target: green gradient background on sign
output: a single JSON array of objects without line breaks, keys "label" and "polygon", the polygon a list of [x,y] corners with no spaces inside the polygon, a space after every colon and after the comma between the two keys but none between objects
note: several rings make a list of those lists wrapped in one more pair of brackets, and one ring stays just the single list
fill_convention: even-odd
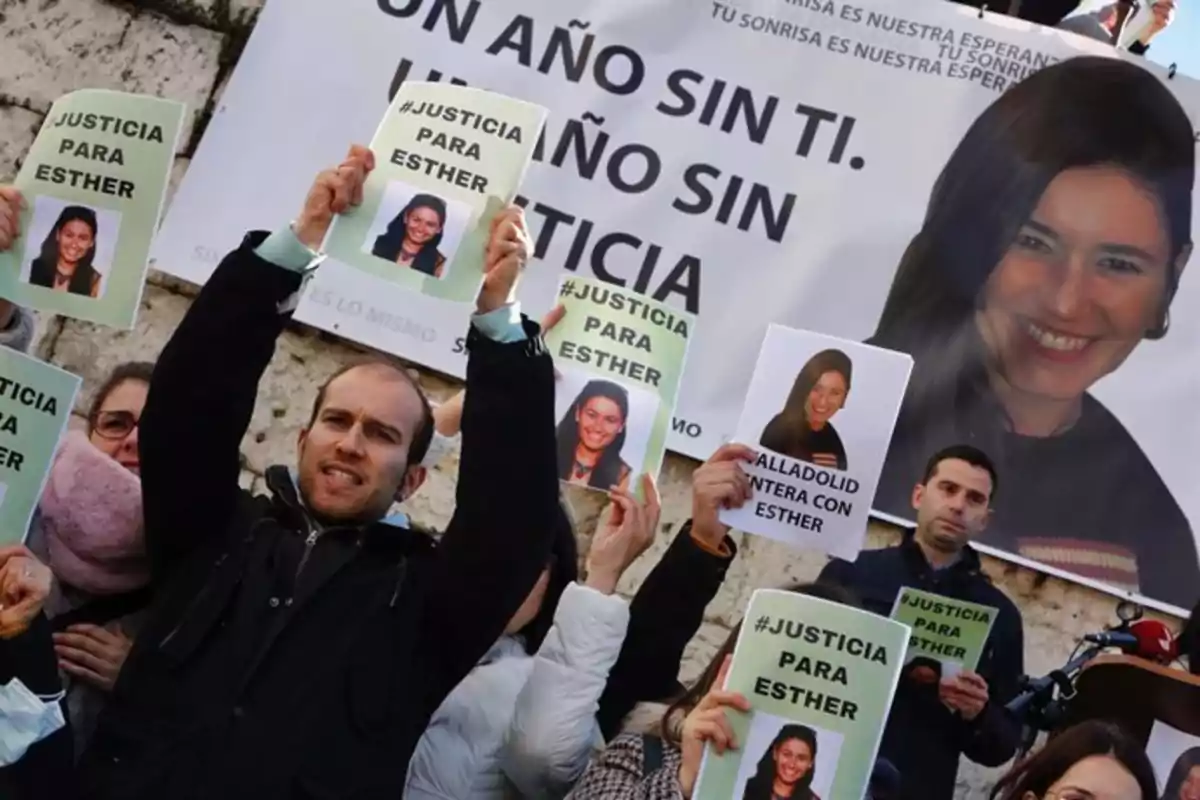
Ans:
[{"label": "green gradient background on sign", "polygon": [[[568,274],[560,280],[557,302],[563,306],[566,312],[563,318],[545,337],[550,352],[557,357],[562,342],[570,342],[596,348],[659,370],[662,374],[659,386],[655,387],[577,362],[564,359],[556,360],[556,366],[650,391],[659,397],[658,412],[647,443],[643,465],[631,464],[632,473],[629,489],[641,491],[636,481],[641,473],[658,474],[664,458],[666,443],[685,365],[689,341],[694,333],[696,320],[694,315],[671,307],[634,291],[593,279],[576,277]],[[562,296],[563,286],[573,282],[578,293],[585,286],[622,295],[663,311],[687,323],[688,339],[624,311],[617,311],[588,300]],[[598,331],[584,332],[588,316],[646,333],[650,338],[651,353],[601,336]]]},{"label": "green gradient background on sign", "polygon": [[11,414],[17,418],[17,433],[0,432],[0,446],[21,453],[24,458],[19,472],[6,467],[7,459],[0,460],[0,481],[7,486],[0,508],[0,546],[24,541],[31,516],[39,500],[50,464],[71,412],[81,380],[78,376],[4,347],[0,347],[0,376],[34,388],[57,399],[57,414],[50,415],[24,405],[7,394],[0,395],[0,413],[6,421]]},{"label": "green gradient background on sign", "polygon": [[[897,597],[891,617],[913,628],[913,637],[920,637],[939,644],[956,645],[966,649],[967,656],[963,661],[963,669],[974,671],[977,667],[993,622],[998,611],[991,607],[953,599],[905,586]],[[950,606],[988,612],[988,623],[956,619],[946,615],[937,615],[904,605],[902,601],[906,596],[941,603]],[[940,636],[926,628],[918,629],[915,624],[919,617],[958,626],[962,634],[958,637]],[[909,655],[922,654],[941,662],[945,657],[927,652],[911,642]]]},{"label": "green gradient background on sign", "polygon": [[[525,174],[547,113],[543,107],[478,89],[436,83],[406,82],[401,86],[370,143],[377,162],[364,187],[362,204],[335,219],[322,248],[330,257],[386,281],[429,296],[457,302],[474,302],[482,280],[483,260],[492,216],[512,202]],[[363,252],[363,245],[371,231],[388,186],[391,181],[400,181],[422,191],[469,206],[473,211],[453,257],[448,254],[443,278],[432,277]],[[523,140],[518,144],[455,123],[397,112],[404,102],[441,104],[461,108],[521,126]],[[488,177],[489,193],[485,195],[391,163],[390,158],[397,148]],[[479,161],[415,142],[422,126],[481,145]]]},{"label": "green gradient background on sign", "polygon": [[[132,327],[140,301],[152,241],[156,233],[173,163],[177,141],[184,120],[185,106],[176,101],[104,90],[86,89],[67,94],[55,102],[14,183],[26,199],[21,218],[22,235],[8,253],[0,253],[0,295],[17,304],[123,329]],[[25,235],[30,229],[35,197],[51,197],[67,202],[121,213],[121,222],[112,264],[108,266],[101,297],[95,299],[31,285],[20,280],[21,267],[40,251],[41,242],[29,242]],[[64,113],[94,113],[162,125],[163,141],[158,143],[76,127],[51,128],[51,124]],[[131,200],[38,180],[34,177],[39,164],[71,168],[133,182],[136,186]],[[124,165],[113,165],[57,152],[63,139],[122,148]],[[113,235],[101,230],[99,236]]]},{"label": "green gradient background on sign", "polygon": [[[743,693],[755,710],[842,734],[843,740],[831,792],[831,798],[861,798],[865,791],[891,704],[909,636],[907,627],[890,619],[821,599],[786,591],[765,589],[754,592],[745,616],[726,683],[726,689]],[[798,640],[753,631],[754,621],[764,616],[798,622],[851,635],[887,648],[889,660],[887,666]],[[858,706],[857,720],[852,721],[820,713],[788,701],[754,695],[754,682],[759,676],[854,701]],[[743,757],[757,759],[762,755],[729,750],[722,757],[708,750],[703,762],[693,800],[725,800],[741,796],[742,787],[736,785]],[[795,653],[798,660],[805,656],[846,667],[848,685],[844,686],[793,672],[793,666],[778,668],[779,654],[786,650]],[[727,713],[738,741],[746,741],[751,716],[733,711]]]}]

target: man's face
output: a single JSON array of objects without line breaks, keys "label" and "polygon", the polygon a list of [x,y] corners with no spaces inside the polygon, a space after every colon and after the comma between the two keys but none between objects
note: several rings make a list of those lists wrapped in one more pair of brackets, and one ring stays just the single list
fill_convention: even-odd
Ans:
[{"label": "man's face", "polygon": [[962,460],[950,458],[939,462],[933,474],[925,484],[918,484],[913,490],[912,503],[917,513],[917,537],[920,542],[940,552],[957,553],[973,537],[985,528],[990,514],[989,504],[992,491],[992,481],[988,471]]},{"label": "man's face", "polygon": [[393,369],[377,364],[351,369],[328,384],[322,405],[310,427],[302,431],[299,438],[299,485],[305,501],[313,512],[329,520],[349,522],[373,521],[384,517],[393,502],[407,498],[423,481],[426,473],[421,466],[407,467],[409,450],[423,419],[423,404],[414,387]]}]

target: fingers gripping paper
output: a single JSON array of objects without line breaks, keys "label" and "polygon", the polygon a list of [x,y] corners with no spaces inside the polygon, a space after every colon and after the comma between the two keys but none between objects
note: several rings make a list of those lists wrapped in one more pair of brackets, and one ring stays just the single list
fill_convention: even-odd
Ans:
[{"label": "fingers gripping paper", "polygon": [[754,593],[741,628],[725,688],[745,695],[752,712],[727,711],[739,748],[718,756],[707,748],[693,797],[697,800],[772,797],[771,787],[780,782],[791,785],[792,800],[835,800],[863,797],[891,706],[910,631],[907,626],[873,614],[816,597],[780,590],[759,590]]},{"label": "fingers gripping paper", "polygon": [[749,532],[852,560],[862,547],[871,503],[911,369],[912,359],[904,354],[819,334],[771,325],[767,330],[734,439],[758,450],[756,461],[746,466],[754,494],[741,508],[722,510],[720,517],[724,523]]},{"label": "fingers gripping paper", "polygon": [[530,162],[547,113],[543,107],[478,89],[430,83],[405,83],[396,94],[370,145],[377,158],[376,167],[365,183],[361,205],[334,219],[323,248],[331,258],[378,278],[433,297],[465,303],[474,300],[481,282],[491,217],[513,200]]}]

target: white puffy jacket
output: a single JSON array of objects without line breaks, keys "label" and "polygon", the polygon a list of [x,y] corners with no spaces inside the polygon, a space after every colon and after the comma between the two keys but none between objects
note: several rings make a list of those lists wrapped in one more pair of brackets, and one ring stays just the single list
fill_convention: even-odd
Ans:
[{"label": "white puffy jacket", "polygon": [[572,583],[562,593],[551,628],[535,657],[527,655],[519,638],[504,636],[441,704],[419,742],[410,762],[404,800],[497,800],[564,796],[586,767],[594,749],[603,744],[595,716],[608,675],[619,654],[630,616],[625,600]]}]

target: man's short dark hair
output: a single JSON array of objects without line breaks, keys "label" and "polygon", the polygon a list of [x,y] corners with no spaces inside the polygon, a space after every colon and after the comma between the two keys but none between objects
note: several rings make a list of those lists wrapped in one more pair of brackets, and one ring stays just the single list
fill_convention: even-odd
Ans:
[{"label": "man's short dark hair", "polygon": [[334,380],[353,370],[360,368],[383,368],[395,373],[411,387],[419,397],[421,405],[421,419],[409,445],[407,464],[410,467],[421,463],[428,453],[435,427],[431,404],[417,381],[400,362],[377,356],[373,356],[356,360],[344,365],[327,378],[319,388],[315,398],[308,426],[313,426],[324,403],[327,390]]},{"label": "man's short dark hair", "polygon": [[974,467],[986,470],[989,474],[992,486],[991,497],[995,497],[998,490],[998,475],[995,465],[988,455],[978,448],[970,445],[960,444],[946,447],[934,453],[927,462],[920,484],[927,484],[935,474],[940,463],[946,460],[961,460]]}]

